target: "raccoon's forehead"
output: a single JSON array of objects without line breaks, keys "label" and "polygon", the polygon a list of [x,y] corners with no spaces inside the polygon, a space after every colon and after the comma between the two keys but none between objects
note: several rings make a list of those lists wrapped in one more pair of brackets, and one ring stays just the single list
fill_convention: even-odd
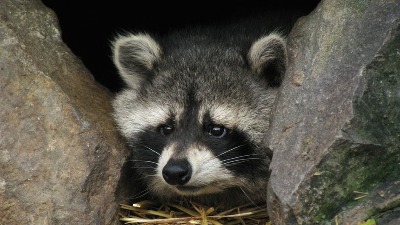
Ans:
[{"label": "raccoon's forehead", "polygon": [[220,78],[227,78],[234,73],[242,73],[246,71],[251,71],[244,56],[237,49],[231,48],[223,48],[204,46],[199,47],[195,45],[193,46],[187,46],[184,48],[174,49],[170,54],[166,54],[158,63],[156,66],[160,73],[180,74],[188,77],[198,78],[205,75],[208,78],[219,78],[217,77],[212,77],[218,75],[224,75]]}]

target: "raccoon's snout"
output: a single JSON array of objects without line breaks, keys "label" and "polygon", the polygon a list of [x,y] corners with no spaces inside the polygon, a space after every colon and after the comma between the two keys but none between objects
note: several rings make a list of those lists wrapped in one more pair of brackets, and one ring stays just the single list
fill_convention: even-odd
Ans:
[{"label": "raccoon's snout", "polygon": [[186,160],[169,160],[167,164],[163,167],[162,174],[164,179],[168,184],[173,185],[183,185],[187,183],[190,179],[192,174],[192,169],[189,162]]}]

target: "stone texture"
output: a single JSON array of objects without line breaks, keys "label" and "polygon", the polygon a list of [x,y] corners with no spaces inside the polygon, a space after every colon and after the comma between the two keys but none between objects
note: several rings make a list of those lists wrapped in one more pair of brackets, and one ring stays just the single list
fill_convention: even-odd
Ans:
[{"label": "stone texture", "polygon": [[400,206],[400,19],[400,0],[369,0],[363,1],[341,0],[323,0],[311,14],[298,21],[289,38],[289,66],[266,143],[274,152],[271,168],[272,172],[268,192],[268,198],[270,215],[275,224],[356,224],[371,218],[389,223],[396,211],[392,209]]},{"label": "stone texture", "polygon": [[0,224],[116,224],[119,198],[116,193],[121,169],[126,153],[112,121],[110,101],[112,94],[96,83],[91,75],[81,63],[62,42],[55,15],[38,0],[0,0],[0,179]]}]

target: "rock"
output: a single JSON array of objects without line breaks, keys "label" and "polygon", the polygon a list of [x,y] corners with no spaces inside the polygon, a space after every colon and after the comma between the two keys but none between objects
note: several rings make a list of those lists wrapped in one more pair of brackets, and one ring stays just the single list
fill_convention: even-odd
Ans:
[{"label": "rock", "polygon": [[79,60],[71,52],[61,40],[60,33],[55,15],[39,1],[35,0],[22,1],[0,0],[0,172],[0,224],[117,224],[118,203],[122,199],[117,195],[120,179],[121,169],[126,156],[124,148],[111,119],[111,93],[96,83],[91,75]]},{"label": "rock", "polygon": [[371,219],[380,220],[382,214],[388,213],[399,204],[400,194],[400,20],[400,0],[371,0],[363,1],[341,0],[334,1],[323,0],[311,14],[298,21],[289,37],[289,66],[268,135],[264,141],[274,153],[271,165],[271,176],[268,191],[269,213],[274,224],[354,224]]}]

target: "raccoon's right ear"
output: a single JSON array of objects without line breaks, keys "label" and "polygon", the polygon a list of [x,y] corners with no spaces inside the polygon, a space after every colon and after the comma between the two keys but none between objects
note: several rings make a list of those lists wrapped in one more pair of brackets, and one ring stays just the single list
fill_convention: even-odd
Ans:
[{"label": "raccoon's right ear", "polygon": [[157,42],[149,35],[144,33],[140,33],[138,34],[131,34],[117,37],[112,44],[113,52],[113,61],[119,72],[126,84],[131,88],[137,90],[143,81],[147,79],[151,76],[151,72],[156,62],[160,60],[162,52],[161,48]]},{"label": "raccoon's right ear", "polygon": [[267,80],[268,85],[273,86],[280,86],[286,70],[287,64],[286,41],[282,36],[276,33],[271,34],[267,35],[260,38],[253,43],[248,53],[248,59],[251,69],[258,75]]}]

